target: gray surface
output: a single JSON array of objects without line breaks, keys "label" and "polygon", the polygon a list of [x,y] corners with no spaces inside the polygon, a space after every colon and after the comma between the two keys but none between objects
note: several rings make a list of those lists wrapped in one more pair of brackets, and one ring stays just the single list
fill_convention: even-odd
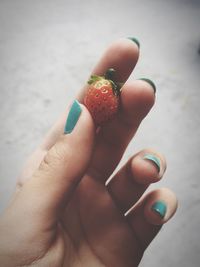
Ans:
[{"label": "gray surface", "polygon": [[200,129],[199,103],[200,97],[200,57],[197,52],[200,42],[200,1],[183,0],[167,1],[152,1],[148,0],[136,1],[131,0],[115,1],[70,1],[20,0],[6,1],[0,0],[0,7],[0,129],[0,175],[1,179],[0,194],[0,210],[2,210],[13,190],[17,175],[22,166],[25,159],[36,146],[44,134],[53,123],[59,114],[65,107],[68,100],[72,98],[84,82],[94,64],[108,44],[119,37],[137,36],[141,43],[141,57],[135,72],[134,77],[150,77],[156,82],[158,90],[156,106],[141,127],[136,137],[135,142],[131,144],[124,159],[128,158],[133,152],[146,147],[153,147],[164,153],[168,160],[168,171],[160,186],[168,186],[174,190],[179,198],[180,206],[176,216],[168,224],[147,251],[141,264],[142,267],[169,266],[196,267],[200,266],[200,216],[199,212],[200,204],[200,177],[199,173],[200,149],[199,143]]}]

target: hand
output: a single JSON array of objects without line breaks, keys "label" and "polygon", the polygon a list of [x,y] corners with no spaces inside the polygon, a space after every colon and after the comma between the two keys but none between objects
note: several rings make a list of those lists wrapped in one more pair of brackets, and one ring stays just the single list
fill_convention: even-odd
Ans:
[{"label": "hand", "polygon": [[[50,131],[42,144],[33,154],[27,162],[24,170],[21,175],[16,191],[8,207],[0,218],[0,262],[3,267],[27,266],[56,267],[64,266],[69,267],[133,267],[138,265],[146,248],[158,233],[163,224],[169,220],[175,212],[177,205],[176,197],[170,190],[165,188],[155,190],[143,196],[144,192],[150,184],[159,181],[163,175],[166,168],[165,158],[159,153],[150,149],[145,149],[130,158],[127,162],[112,178],[108,180],[119,163],[127,146],[136,132],[141,122],[153,106],[155,99],[155,88],[149,80],[138,80],[126,82],[137,62],[139,54],[138,46],[130,39],[116,41],[107,50],[93,71],[94,74],[102,75],[110,66],[116,70],[118,81],[125,82],[121,95],[121,109],[116,118],[105,125],[97,132],[90,114],[84,105],[76,102],[72,105],[73,115],[69,107]],[[69,132],[63,133],[67,116],[74,120],[66,126]],[[76,98],[83,103],[85,87]],[[137,201],[137,203],[124,217],[124,215]]]}]

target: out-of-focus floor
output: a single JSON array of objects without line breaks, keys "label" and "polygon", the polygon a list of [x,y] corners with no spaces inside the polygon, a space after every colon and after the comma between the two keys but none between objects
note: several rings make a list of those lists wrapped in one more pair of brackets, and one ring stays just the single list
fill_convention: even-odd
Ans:
[{"label": "out-of-focus floor", "polygon": [[200,44],[200,1],[189,0],[153,1],[146,0],[100,1],[62,0],[64,1],[40,0],[29,1],[25,0],[0,0],[0,179],[0,210],[2,211],[12,192],[19,172],[25,159],[38,144],[43,136],[70,100],[84,83],[96,61],[109,43],[121,37],[134,36],[140,40],[141,46],[141,56],[135,71],[131,78],[148,77],[154,80],[157,85],[157,99],[156,104],[149,116],[144,121],[135,139],[128,148],[124,161],[135,152],[145,147],[152,147],[164,153],[168,160],[168,169],[164,179],[157,186],[168,186],[176,192],[180,204],[177,214],[162,230],[159,236],[151,245],[146,253],[140,266],[145,267],[169,266],[194,267],[200,267],[200,140],[200,110],[199,106],[200,98],[200,56],[198,52]]}]

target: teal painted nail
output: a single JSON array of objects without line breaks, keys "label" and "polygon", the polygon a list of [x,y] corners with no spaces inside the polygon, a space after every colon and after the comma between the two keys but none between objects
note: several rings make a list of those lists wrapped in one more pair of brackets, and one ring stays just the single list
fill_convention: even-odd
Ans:
[{"label": "teal painted nail", "polygon": [[65,135],[66,134],[68,134],[72,132],[79,118],[82,111],[82,109],[78,101],[76,100],[75,100],[72,105],[67,118],[64,130]]},{"label": "teal painted nail", "polygon": [[160,171],[160,165],[161,167],[160,160],[154,155],[150,154],[146,154],[143,158],[143,159],[148,160],[149,160],[154,163],[154,164],[158,170],[159,173]]},{"label": "teal painted nail", "polygon": [[155,94],[156,92],[156,87],[154,83],[154,82],[147,78],[141,78],[138,80],[142,80],[150,84],[152,87],[154,91]]},{"label": "teal painted nail", "polygon": [[139,48],[140,48],[140,44],[138,40],[139,39],[137,39],[134,37],[128,37],[128,39],[132,40],[138,47]]},{"label": "teal painted nail", "polygon": [[156,212],[161,218],[165,218],[164,217],[166,213],[167,208],[166,204],[162,201],[158,201],[153,204],[151,210],[152,208],[152,211]]}]

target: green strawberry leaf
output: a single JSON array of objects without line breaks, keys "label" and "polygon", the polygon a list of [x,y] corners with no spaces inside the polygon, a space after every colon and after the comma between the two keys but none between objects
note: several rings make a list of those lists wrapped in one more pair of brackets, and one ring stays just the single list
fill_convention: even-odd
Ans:
[{"label": "green strawberry leaf", "polygon": [[88,84],[93,84],[93,83],[102,79],[102,77],[97,75],[91,75],[90,79],[88,80]]}]

